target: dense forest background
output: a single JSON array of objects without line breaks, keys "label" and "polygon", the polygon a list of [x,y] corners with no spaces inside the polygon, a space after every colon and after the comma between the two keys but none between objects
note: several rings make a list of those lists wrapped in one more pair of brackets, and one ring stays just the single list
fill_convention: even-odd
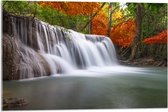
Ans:
[{"label": "dense forest background", "polygon": [[87,34],[91,34],[106,35],[112,40],[115,45],[119,59],[132,61],[136,59],[147,57],[151,58],[155,60],[164,61],[167,63],[167,18],[168,20],[167,11],[167,4],[159,3],[160,4],[150,3],[133,3],[119,4],[121,3],[99,2],[48,2],[26,1],[2,1],[3,8],[3,12],[15,16],[28,16],[34,19],[38,19],[46,22],[52,25],[56,25],[64,27],[68,29],[72,29],[79,32]]}]

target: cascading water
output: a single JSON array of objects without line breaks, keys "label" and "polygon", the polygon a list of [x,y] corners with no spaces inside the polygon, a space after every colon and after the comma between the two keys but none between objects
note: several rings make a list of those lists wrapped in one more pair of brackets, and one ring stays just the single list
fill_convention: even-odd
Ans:
[{"label": "cascading water", "polygon": [[18,51],[20,55],[20,64],[18,70],[20,75],[20,79],[36,77],[55,74],[60,73],[67,73],[74,69],[86,69],[89,67],[95,67],[100,66],[100,67],[116,65],[117,61],[115,51],[113,44],[109,38],[101,35],[86,35],[70,30],[57,26],[53,26],[41,21],[20,18],[10,17],[11,24],[12,28],[11,29],[14,36]]},{"label": "cascading water", "polygon": [[[117,63],[114,46],[108,37],[96,35],[85,35],[72,30],[68,30],[58,26],[52,26],[39,20],[33,20],[30,18],[11,16],[3,17],[3,61],[3,110],[43,110],[50,109],[48,110],[63,109],[89,109],[136,108],[163,108],[167,107],[167,69],[163,68],[149,67],[150,68],[134,67],[122,66]],[[17,80],[22,79],[18,81],[4,81],[7,80]],[[50,77],[45,78],[45,76],[53,75]],[[26,106],[25,103],[29,103]]]}]

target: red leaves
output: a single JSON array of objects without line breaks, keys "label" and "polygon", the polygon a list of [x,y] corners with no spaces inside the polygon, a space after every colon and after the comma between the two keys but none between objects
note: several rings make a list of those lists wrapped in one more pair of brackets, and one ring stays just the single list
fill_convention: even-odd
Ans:
[{"label": "red leaves", "polygon": [[[133,40],[133,39],[135,36],[135,21],[132,19],[128,19],[130,20],[124,21],[122,22],[112,28],[110,36],[111,36],[110,38],[112,39],[113,43],[119,46],[124,47],[128,47],[132,44]],[[92,21],[92,33],[94,34],[103,35],[107,35],[108,31],[108,16],[107,18],[104,14],[100,14],[96,16]]]},{"label": "red leaves", "polygon": [[132,19],[128,19],[130,20],[124,21],[122,22],[112,28],[111,33],[111,38],[114,44],[118,44],[116,45],[123,47],[128,47],[132,44],[133,40],[134,36],[135,38],[135,32],[136,34],[135,29],[135,21]]},{"label": "red leaves", "polygon": [[105,16],[105,14],[101,13],[99,14],[93,18],[92,23],[92,32],[93,34],[102,35],[107,35],[108,29],[108,17]]},{"label": "red leaves", "polygon": [[49,6],[54,8],[59,11],[61,11],[67,14],[68,15],[90,15],[92,14],[100,7],[100,3],[94,2],[40,2],[39,4],[43,6]]},{"label": "red leaves", "polygon": [[149,37],[145,39],[144,40],[143,42],[147,44],[157,44],[155,43],[167,44],[167,37],[168,29],[165,30],[156,35]]},{"label": "red leaves", "polygon": [[[97,11],[100,8],[101,4],[102,3],[92,2],[39,2],[39,4],[45,7],[46,6],[52,7],[53,8],[59,11],[63,12],[68,15],[90,15]],[[118,46],[125,47],[129,47],[132,43],[136,33],[135,30],[135,21],[132,19],[128,19],[130,20],[124,21],[122,22],[112,28],[111,33],[111,38],[114,44],[117,44]],[[92,23],[92,33],[94,34],[103,35],[107,35],[108,31],[108,22],[109,22],[108,18],[104,12],[100,12],[98,15],[93,18]],[[144,39],[143,43],[150,44],[161,43],[166,44],[167,42],[167,32],[168,30],[165,30],[160,33],[151,37]],[[121,15],[119,12],[118,15],[119,18]],[[117,15],[115,16],[116,18],[117,16]]]}]

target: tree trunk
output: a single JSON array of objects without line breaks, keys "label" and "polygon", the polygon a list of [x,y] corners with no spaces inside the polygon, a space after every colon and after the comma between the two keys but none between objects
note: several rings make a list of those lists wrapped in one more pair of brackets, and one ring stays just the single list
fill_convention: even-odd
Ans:
[{"label": "tree trunk", "polygon": [[[89,24],[88,28],[89,34],[92,34],[92,20]],[[92,15],[89,15],[89,20],[93,19],[92,18]]]},{"label": "tree trunk", "polygon": [[108,33],[108,37],[110,37],[111,26],[112,22],[112,3],[110,3],[109,6],[109,20]]},{"label": "tree trunk", "polygon": [[141,28],[142,22],[142,21],[144,14],[144,5],[142,4],[137,4],[136,7],[136,12],[135,10],[136,14],[135,12],[136,18],[136,35],[133,42],[131,50],[130,60],[132,61],[135,57],[137,55],[137,51],[140,43],[141,37],[141,30],[142,26]]}]

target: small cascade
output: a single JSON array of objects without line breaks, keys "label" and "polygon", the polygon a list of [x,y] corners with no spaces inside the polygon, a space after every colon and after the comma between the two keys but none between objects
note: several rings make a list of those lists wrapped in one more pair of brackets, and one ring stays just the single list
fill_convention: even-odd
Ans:
[{"label": "small cascade", "polygon": [[20,56],[20,65],[18,69],[20,75],[20,79],[28,78],[37,77],[55,74],[67,73],[75,69],[86,69],[90,67],[97,67],[112,66],[117,64],[117,61],[114,46],[109,38],[101,35],[89,35],[76,32],[72,30],[66,29],[62,27],[57,26],[53,26],[41,21],[37,20],[32,20],[29,18],[22,18],[10,17],[11,25],[11,31],[16,42],[17,47],[17,51]]}]

